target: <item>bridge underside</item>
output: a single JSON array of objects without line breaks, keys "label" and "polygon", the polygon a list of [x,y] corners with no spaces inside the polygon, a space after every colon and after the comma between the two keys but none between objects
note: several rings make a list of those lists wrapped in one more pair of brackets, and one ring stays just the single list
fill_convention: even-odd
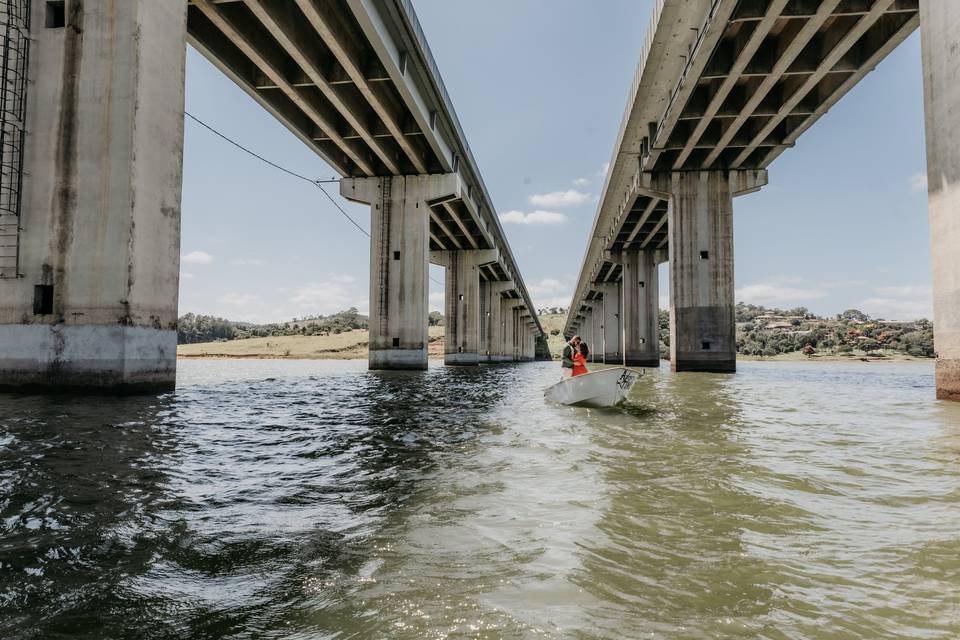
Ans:
[{"label": "bridge underside", "polygon": [[9,0],[0,15],[5,30],[2,66],[2,137],[5,141],[0,174],[0,384],[113,389],[169,388],[175,385],[185,58],[188,40],[347,180],[372,182],[359,200],[371,203],[371,367],[420,368],[426,367],[428,270],[431,252],[447,253],[449,264],[470,265],[469,278],[460,276],[447,288],[459,318],[454,361],[469,363],[532,359],[534,338],[543,334],[509,248],[409,0],[69,0],[60,12],[48,11],[50,3]]},{"label": "bridge underside", "polygon": [[[658,3],[626,110],[588,248],[566,326],[566,334],[587,330],[603,343],[612,331],[637,343],[643,331],[632,323],[622,301],[637,295],[652,304],[650,288],[640,289],[624,265],[634,259],[650,261],[658,254],[671,262],[671,350],[675,370],[732,370],[734,352],[733,298],[732,227],[728,222],[734,196],[756,190],[766,183],[766,168],[917,28],[922,28],[930,209],[934,270],[936,344],[939,355],[937,384],[939,397],[960,399],[960,225],[960,191],[954,186],[960,178],[960,95],[957,88],[960,77],[960,3],[925,0],[695,0]],[[623,309],[622,318],[605,312],[603,307]]]}]

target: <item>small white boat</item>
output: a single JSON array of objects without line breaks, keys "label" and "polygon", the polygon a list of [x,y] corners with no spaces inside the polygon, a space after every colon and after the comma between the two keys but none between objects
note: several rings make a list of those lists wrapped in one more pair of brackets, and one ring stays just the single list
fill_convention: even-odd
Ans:
[{"label": "small white boat", "polygon": [[545,393],[546,400],[567,405],[577,405],[597,407],[611,407],[623,403],[633,386],[641,376],[642,372],[624,367],[612,367],[597,370],[581,375],[564,379],[547,389]]}]

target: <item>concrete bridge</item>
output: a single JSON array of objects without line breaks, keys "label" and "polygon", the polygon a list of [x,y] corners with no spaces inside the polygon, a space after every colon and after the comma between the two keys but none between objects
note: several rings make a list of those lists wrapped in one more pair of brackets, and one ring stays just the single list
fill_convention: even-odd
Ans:
[{"label": "concrete bridge", "polygon": [[580,333],[608,360],[652,368],[659,365],[657,264],[670,261],[670,328],[671,368],[676,371],[734,372],[736,351],[734,311],[733,198],[766,186],[768,166],[919,26],[922,34],[931,229],[933,253],[938,397],[960,399],[960,2],[951,0],[660,0],[657,4],[623,118],[564,333]]},{"label": "concrete bridge", "polygon": [[0,174],[0,385],[172,386],[175,376],[180,234],[185,49],[188,41],[343,176],[341,194],[371,207],[370,296],[370,368],[423,369],[427,367],[429,262],[446,266],[446,363],[465,365],[534,359],[535,340],[544,335],[485,186],[409,0],[1,0],[0,27],[4,31],[0,101],[3,135]]}]

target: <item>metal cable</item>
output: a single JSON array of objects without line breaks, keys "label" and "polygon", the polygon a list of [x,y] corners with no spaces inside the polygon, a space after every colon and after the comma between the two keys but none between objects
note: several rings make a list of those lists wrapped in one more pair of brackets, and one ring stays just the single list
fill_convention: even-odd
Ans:
[{"label": "metal cable", "polygon": [[[309,183],[318,188],[349,222],[368,238],[372,235],[366,230],[344,210],[342,206],[337,202],[323,186],[323,184],[338,183],[338,179],[321,180],[309,178],[280,165],[260,155],[224,134],[187,111],[183,111],[186,116],[209,131],[240,150],[266,164],[291,176]],[[443,286],[443,284],[432,277],[428,278],[437,285]]]}]

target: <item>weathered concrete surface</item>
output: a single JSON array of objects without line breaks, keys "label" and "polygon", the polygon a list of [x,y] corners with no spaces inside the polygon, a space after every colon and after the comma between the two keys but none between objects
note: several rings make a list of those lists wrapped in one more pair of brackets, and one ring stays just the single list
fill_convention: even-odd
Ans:
[{"label": "weathered concrete surface", "polygon": [[593,362],[598,358],[602,358],[602,350],[598,355],[597,348],[602,347],[602,343],[597,343],[594,319],[595,315],[592,307],[583,312],[583,319],[578,326],[577,331],[583,341],[585,341],[589,350],[588,362]]},{"label": "weathered concrete surface", "polygon": [[480,267],[498,261],[499,253],[495,250],[436,251],[432,262],[446,266],[445,291],[445,363],[449,365],[468,366],[475,366],[479,364],[481,351],[480,339],[481,327]]},{"label": "weathered concrete surface", "polygon": [[175,373],[177,330],[160,330],[147,327],[112,325],[45,325],[41,324],[19,325],[0,325],[0,342],[3,346],[3,357],[0,361],[0,386],[46,386],[103,388],[117,391],[162,389],[169,388]]},{"label": "weathered concrete surface", "polygon": [[632,250],[622,253],[623,275],[623,311],[624,361],[627,366],[633,366],[655,368],[660,366],[659,339],[659,280],[658,265],[666,259],[662,251],[643,250]]},{"label": "weathered concrete surface", "polygon": [[677,172],[655,176],[651,180],[656,189],[670,193],[669,220],[671,367],[674,371],[736,372],[736,360],[733,236],[733,196],[758,191],[767,181],[766,171],[716,171],[712,172]]},{"label": "weathered concrete surface", "polygon": [[728,176],[723,172],[671,173],[671,199],[669,213],[670,292],[672,301],[670,313],[671,345],[671,370],[679,371],[735,372],[736,362],[732,198]]},{"label": "weathered concrete surface", "polygon": [[371,205],[370,296],[370,316],[369,369],[405,369],[424,370],[428,367],[427,352],[428,347],[429,209],[430,201],[459,195],[460,183],[454,174],[345,179],[341,181],[341,195],[350,200]]},{"label": "weathered concrete surface", "polygon": [[602,299],[601,306],[602,310],[600,330],[600,351],[602,361],[611,364],[622,364],[623,357],[622,350],[621,299],[621,285],[617,283],[596,285],[596,289],[602,293]]},{"label": "weathered concrete surface", "polygon": [[503,351],[503,338],[504,334],[502,294],[516,287],[513,281],[499,282],[490,282],[486,281],[481,283],[481,361],[490,364],[503,362],[505,358]]},{"label": "weathered concrete surface", "polygon": [[[21,249],[21,278],[0,281],[0,384],[99,387],[173,387],[175,380],[175,337],[178,291],[186,17],[183,0],[127,0],[123,2],[67,2],[66,28],[44,29],[46,2],[33,2],[31,19],[33,26],[27,116],[29,133],[25,154]],[[53,285],[53,313],[34,314],[34,286]]]},{"label": "weathered concrete surface", "polygon": [[501,300],[501,323],[502,327],[501,362],[513,362],[517,361],[516,345],[516,336],[518,320],[518,309],[524,305],[520,300],[505,298]]},{"label": "weathered concrete surface", "polygon": [[935,345],[938,355],[936,367],[936,394],[941,399],[960,401],[960,2],[921,0],[920,5],[929,200],[929,218],[932,249]]}]

